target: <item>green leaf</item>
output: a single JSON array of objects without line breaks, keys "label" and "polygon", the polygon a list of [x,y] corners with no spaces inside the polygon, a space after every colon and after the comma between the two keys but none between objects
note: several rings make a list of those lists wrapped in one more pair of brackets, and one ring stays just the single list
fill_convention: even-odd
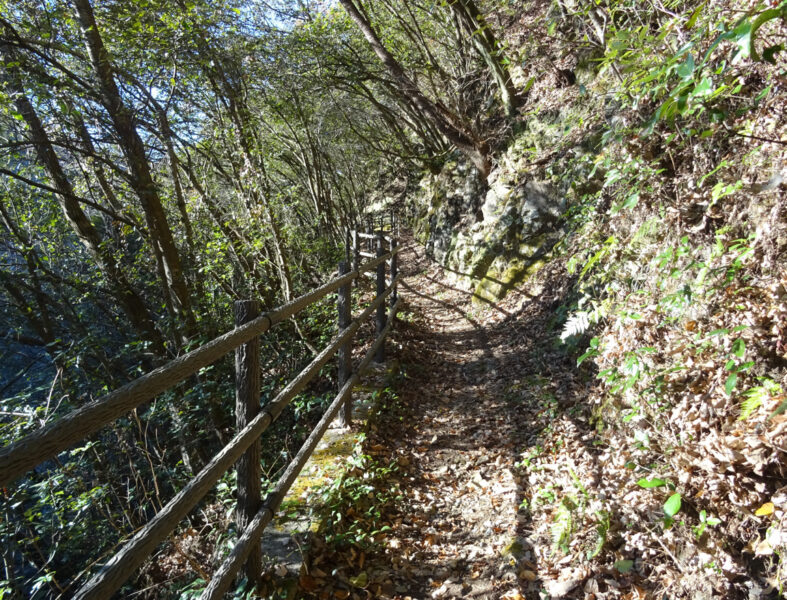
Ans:
[{"label": "green leaf", "polygon": [[752,23],[746,20],[733,30],[732,37],[738,49],[732,61],[734,65],[742,58],[746,58],[750,57],[752,27]]},{"label": "green leaf", "polygon": [[667,485],[667,481],[663,479],[655,478],[649,480],[643,478],[637,481],[637,483],[640,487],[647,489],[662,487]]},{"label": "green leaf", "polygon": [[594,349],[590,349],[582,355],[577,359],[577,366],[579,366],[587,359],[598,355],[600,353],[596,350]]},{"label": "green leaf", "polygon": [[354,586],[361,588],[365,588],[368,584],[368,575],[366,571],[362,571],[358,576],[350,578],[350,583]]},{"label": "green leaf", "polygon": [[711,93],[713,85],[713,83],[710,77],[704,77],[700,82],[694,89],[692,92],[692,96],[698,97],[707,95]]},{"label": "green leaf", "polygon": [[693,56],[689,53],[687,56],[685,61],[678,67],[677,72],[678,76],[684,79],[688,79],[692,77],[694,72],[695,66]]},{"label": "green leaf", "polygon": [[762,57],[763,60],[771,64],[776,64],[776,60],[775,58],[776,54],[784,50],[784,45],[780,44],[770,46],[763,50]]},{"label": "green leaf", "polygon": [[740,358],[742,358],[745,352],[745,342],[739,338],[733,342],[731,350],[732,354]]},{"label": "green leaf", "polygon": [[725,392],[728,396],[732,394],[732,392],[736,386],[738,377],[736,373],[732,373],[727,379],[725,383]]},{"label": "green leaf", "polygon": [[620,560],[615,562],[614,566],[620,573],[625,574],[629,573],[632,570],[634,563],[632,560]]},{"label": "green leaf", "polygon": [[758,102],[767,96],[770,92],[772,88],[772,85],[769,85],[761,91],[755,98],[755,101]]},{"label": "green leaf", "polygon": [[676,493],[671,495],[665,503],[663,507],[664,512],[667,516],[672,517],[680,511],[681,507],[682,501],[680,493]]},{"label": "green leaf", "polygon": [[637,204],[640,198],[639,193],[632,193],[626,200],[623,204],[623,208],[628,210],[634,208]]},{"label": "green leaf", "polygon": [[701,13],[706,3],[704,2],[695,9],[688,21],[684,27],[684,29],[689,30],[693,28],[697,21],[697,20]]}]

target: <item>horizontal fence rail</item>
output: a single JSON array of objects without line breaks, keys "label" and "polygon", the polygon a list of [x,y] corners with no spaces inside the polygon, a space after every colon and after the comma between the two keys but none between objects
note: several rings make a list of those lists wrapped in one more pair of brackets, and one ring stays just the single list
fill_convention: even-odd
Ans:
[{"label": "horizontal fence rail", "polygon": [[284,498],[340,408],[349,397],[354,386],[358,384],[362,374],[374,358],[392,325],[398,306],[398,299],[390,311],[388,323],[384,332],[378,336],[353,375],[342,388],[295,458],[290,463],[286,471],[242,535],[201,596],[199,600],[216,600],[221,598],[229,589],[235,576],[254,546],[259,543],[265,526],[270,523]]},{"label": "horizontal fence rail", "polygon": [[105,598],[121,586],[144,561],[160,542],[168,536],[188,513],[210,490],[221,477],[279,416],[289,403],[326,364],[342,344],[346,343],[357,331],[363,321],[371,315],[393,290],[391,285],[384,295],[376,299],[347,330],[338,336],[294,379],[241,431],[144,527],[85,585],[75,597],[81,600]]},{"label": "horizontal fence rail", "polygon": [[[276,511],[332,420],[343,406],[349,423],[352,390],[372,360],[382,361],[385,340],[393,324],[398,307],[397,286],[402,277],[397,271],[398,248],[395,239],[378,234],[352,232],[353,270],[345,274],[347,263],[340,266],[340,276],[287,304],[258,316],[229,332],[78,409],[0,450],[0,487],[4,486],[135,408],[177,385],[193,374],[245,344],[257,342],[260,335],[331,293],[338,291],[339,331],[326,347],[267,404],[248,421],[239,421],[239,431],[148,523],[134,534],[73,597],[80,600],[109,598],[133,574],[234,464],[244,457],[255,456],[251,449],[290,403],[335,355],[339,354],[340,364],[339,392],[268,497],[253,508],[248,522],[239,523],[242,533],[231,553],[211,580],[201,598],[221,598],[245,562],[250,576],[256,572],[249,567],[265,526],[272,520]],[[350,316],[349,292],[351,283],[370,271],[376,271],[377,285],[375,299],[354,318]],[[376,338],[356,369],[351,368],[351,347],[353,338],[364,322],[376,313]],[[374,259],[359,265],[359,239],[371,239],[377,245]],[[248,493],[256,488],[259,501],[260,478],[242,483],[239,475],[238,484]],[[385,304],[390,297],[390,311],[385,319]],[[390,268],[390,280],[384,275],[388,264]]]},{"label": "horizontal fence rail", "polygon": [[247,323],[166,364],[106,395],[75,410],[56,421],[1,449],[0,454],[0,487],[5,487],[18,477],[122,416],[133,409],[170,389],[198,371],[226,355],[242,344],[267,331],[275,325],[290,318],[304,308],[358,278],[361,274],[374,269],[394,254],[389,253],[366,263],[348,274],[337,278],[283,306],[266,313]]}]

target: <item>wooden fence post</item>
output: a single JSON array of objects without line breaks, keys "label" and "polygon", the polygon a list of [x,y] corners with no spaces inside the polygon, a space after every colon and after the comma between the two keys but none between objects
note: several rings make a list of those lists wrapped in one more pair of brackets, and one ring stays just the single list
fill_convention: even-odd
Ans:
[{"label": "wooden fence post", "polygon": [[[338,323],[338,330],[340,335],[351,323],[351,282],[339,288],[337,301]],[[352,338],[339,348],[337,353],[338,367],[338,389],[341,390],[352,375]],[[343,427],[350,427],[352,419],[352,395],[351,392],[339,413],[339,424]],[[339,264],[339,277],[349,273],[349,263],[342,260]]]},{"label": "wooden fence post", "polygon": [[[359,233],[357,230],[353,230],[353,253],[352,262],[353,270],[356,271],[360,268],[360,244]],[[360,278],[356,281],[360,282]]]},{"label": "wooden fence post", "polygon": [[[391,267],[390,271],[391,277],[391,282],[394,282],[398,273],[398,256],[396,252],[398,244],[397,238],[392,237],[391,244],[391,252],[393,253],[391,259]],[[393,307],[397,301],[398,295],[397,286],[394,284],[391,295],[390,306]]]},{"label": "wooden fence post", "polygon": [[[377,276],[376,297],[380,297],[386,291],[385,270],[385,261],[382,261],[377,267]],[[378,337],[382,334],[386,324],[386,310],[385,303],[381,302],[377,309],[376,316],[376,332]],[[381,257],[385,255],[384,242],[384,238],[381,230],[377,237],[377,258]],[[381,365],[385,360],[385,345],[384,341],[380,346],[375,356],[375,362]]]},{"label": "wooden fence post", "polygon": [[[236,427],[239,432],[260,412],[260,359],[259,338],[256,337],[237,348],[235,352],[236,388]],[[237,462],[237,499],[236,520],[240,537],[261,507],[261,442],[257,439]],[[258,301],[236,301],[234,305],[235,321],[236,328],[258,317],[261,309]],[[245,567],[245,573],[250,584],[258,584],[262,579],[262,555],[259,543],[249,555]]]}]

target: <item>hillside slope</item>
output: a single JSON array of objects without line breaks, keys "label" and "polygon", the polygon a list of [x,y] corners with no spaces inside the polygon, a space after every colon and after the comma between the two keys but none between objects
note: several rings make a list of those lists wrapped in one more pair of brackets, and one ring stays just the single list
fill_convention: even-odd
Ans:
[{"label": "hillside slope", "polygon": [[[784,594],[787,492],[783,455],[786,449],[787,305],[785,173],[785,3],[761,3],[744,12],[734,3],[674,2],[641,10],[636,2],[609,2],[589,10],[574,2],[532,3],[521,12],[500,7],[497,22],[505,26],[517,83],[527,94],[518,132],[502,147],[486,187],[463,161],[448,162],[440,173],[426,175],[411,200],[415,235],[445,270],[427,285],[447,285],[442,295],[415,286],[410,302],[463,298],[462,319],[490,324],[502,317],[505,331],[498,348],[517,347],[523,327],[542,362],[517,361],[497,380],[485,371],[441,380],[447,398],[465,395],[480,384],[479,401],[499,403],[478,426],[485,436],[503,435],[512,425],[498,423],[501,413],[514,421],[520,523],[506,556],[518,578],[508,596],[604,598],[766,598]],[[462,597],[474,584],[475,570],[441,576],[425,567],[434,597]],[[422,398],[410,383],[400,392],[419,419],[441,423],[439,397],[430,410],[430,391]],[[423,458],[418,472],[436,485],[456,486],[462,479],[452,466],[428,476],[430,459],[441,470],[441,458]],[[490,555],[501,556],[494,534],[480,535]],[[434,542],[449,563],[459,555],[440,542]],[[449,422],[462,423],[467,411],[460,406]],[[498,583],[483,594],[500,594],[507,591]],[[406,556],[433,553],[433,549],[411,549]],[[531,306],[542,307],[540,317],[532,322]],[[440,455],[427,444],[426,457]],[[491,568],[486,577],[505,577]],[[450,353],[463,353],[459,340]],[[506,466],[490,470],[499,478]]]}]

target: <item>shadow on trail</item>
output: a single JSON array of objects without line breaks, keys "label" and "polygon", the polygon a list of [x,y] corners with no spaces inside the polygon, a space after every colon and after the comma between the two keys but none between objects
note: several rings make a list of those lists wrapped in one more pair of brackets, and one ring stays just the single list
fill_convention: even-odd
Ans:
[{"label": "shadow on trail", "polygon": [[[414,597],[471,598],[496,598],[514,589],[527,598],[535,598],[543,583],[538,577],[537,559],[528,535],[534,530],[528,512],[518,509],[529,493],[527,475],[516,467],[524,453],[538,446],[539,432],[583,400],[577,393],[575,359],[555,344],[555,313],[566,300],[572,285],[558,270],[548,275],[543,294],[535,298],[514,289],[504,305],[492,303],[486,313],[470,304],[473,294],[447,282],[443,271],[411,246],[402,265],[408,275],[402,294],[415,318],[399,328],[396,336],[403,348],[401,358],[408,380],[399,392],[407,414],[402,429],[391,429],[382,435],[400,454],[411,455],[402,474],[408,486],[406,519],[413,527],[405,533],[404,556],[390,558],[398,566],[415,559],[421,567],[397,570],[408,575],[398,579],[397,591]],[[549,387],[548,399],[542,388]]]},{"label": "shadow on trail", "polygon": [[431,262],[411,243],[405,247],[400,265],[406,276],[399,295],[405,303],[393,339],[401,348],[399,357],[405,377],[396,388],[400,400],[395,410],[382,414],[364,444],[381,464],[398,464],[398,471],[389,485],[399,488],[402,498],[384,517],[391,530],[361,564],[341,567],[348,583],[362,574],[371,581],[362,592],[347,586],[357,598],[500,598],[511,591],[533,600],[549,582],[542,581],[533,536],[536,527],[522,502],[533,498],[526,470],[519,468],[523,456],[539,447],[540,435],[557,419],[574,419],[578,428],[589,428],[588,407],[582,403],[588,393],[572,357],[556,341],[557,310],[569,300],[571,284],[560,267],[545,267],[543,292],[535,298],[514,290],[504,301],[485,310],[471,304],[472,294],[449,282],[443,269]]}]

